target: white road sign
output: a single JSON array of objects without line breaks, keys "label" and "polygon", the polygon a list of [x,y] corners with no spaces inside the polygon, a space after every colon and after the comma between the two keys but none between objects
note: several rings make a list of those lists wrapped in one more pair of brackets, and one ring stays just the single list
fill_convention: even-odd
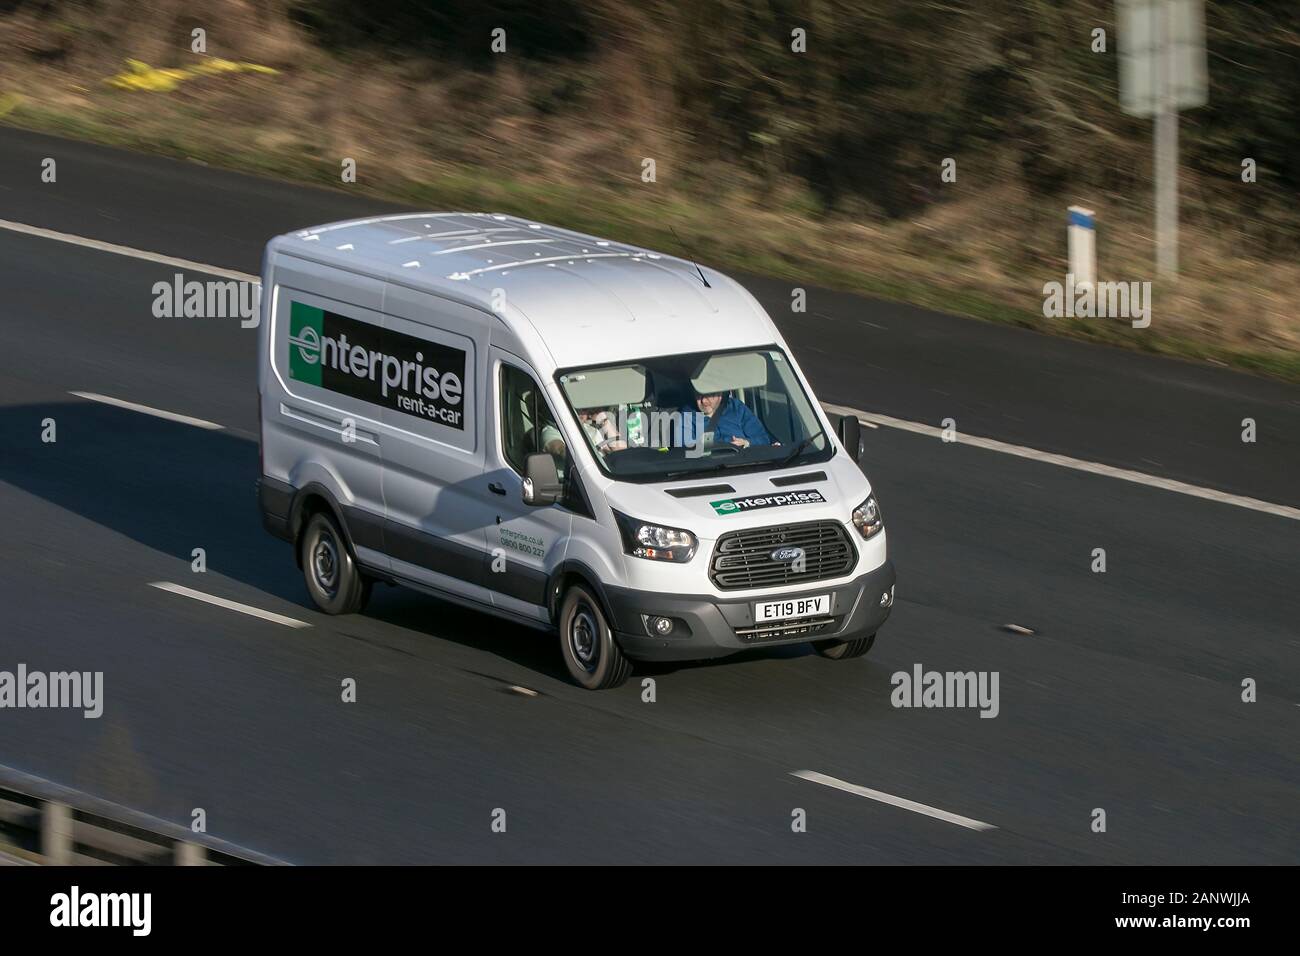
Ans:
[{"label": "white road sign", "polygon": [[1116,0],[1119,37],[1121,106],[1126,113],[1139,116],[1152,116],[1164,109],[1179,110],[1203,106],[1207,101],[1207,72],[1203,0]]}]

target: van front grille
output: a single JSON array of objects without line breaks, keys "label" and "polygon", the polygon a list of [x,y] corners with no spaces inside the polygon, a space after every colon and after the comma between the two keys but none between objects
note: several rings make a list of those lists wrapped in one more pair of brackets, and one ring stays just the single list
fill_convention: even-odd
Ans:
[{"label": "van front grille", "polygon": [[[856,562],[857,553],[844,525],[834,521],[818,521],[796,524],[749,529],[725,533],[716,542],[710,565],[709,577],[720,590],[734,590],[777,587],[843,576],[851,571]],[[798,548],[804,551],[803,561],[780,561],[772,557],[772,552],[786,548]]]}]

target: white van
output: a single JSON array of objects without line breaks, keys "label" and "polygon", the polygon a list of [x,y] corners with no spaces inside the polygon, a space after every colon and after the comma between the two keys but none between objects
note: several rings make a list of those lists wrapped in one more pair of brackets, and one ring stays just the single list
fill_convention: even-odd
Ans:
[{"label": "white van", "polygon": [[438,213],[390,216],[325,225],[274,238],[265,251],[259,353],[261,478],[258,498],[267,530],[292,543],[312,598],[325,613],[342,614],[362,609],[375,581],[398,583],[558,635],[564,660],[577,683],[592,690],[621,684],[635,660],[701,660],[753,648],[807,641],[830,659],[865,654],[892,607],[895,578],[879,508],[859,465],[859,422],[850,416],[831,425],[769,316],[736,281],[686,260],[501,214]]}]

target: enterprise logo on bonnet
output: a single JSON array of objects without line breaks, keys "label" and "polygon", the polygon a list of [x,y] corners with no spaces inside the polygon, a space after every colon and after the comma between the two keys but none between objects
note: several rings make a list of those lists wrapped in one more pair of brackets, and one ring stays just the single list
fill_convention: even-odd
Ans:
[{"label": "enterprise logo on bonnet", "polygon": [[827,499],[816,489],[808,489],[777,494],[725,499],[709,502],[717,515],[727,515],[741,513],[765,508],[804,504],[825,503]]}]

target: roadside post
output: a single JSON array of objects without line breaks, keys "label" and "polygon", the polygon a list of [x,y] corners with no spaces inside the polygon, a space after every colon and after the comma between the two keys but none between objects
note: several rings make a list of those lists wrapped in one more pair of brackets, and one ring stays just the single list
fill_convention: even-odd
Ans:
[{"label": "roadside post", "polygon": [[1068,274],[1071,278],[1071,288],[1066,292],[1073,300],[1076,288],[1090,286],[1096,282],[1095,217],[1093,211],[1077,205],[1073,205],[1068,208],[1067,230],[1068,246]]}]

